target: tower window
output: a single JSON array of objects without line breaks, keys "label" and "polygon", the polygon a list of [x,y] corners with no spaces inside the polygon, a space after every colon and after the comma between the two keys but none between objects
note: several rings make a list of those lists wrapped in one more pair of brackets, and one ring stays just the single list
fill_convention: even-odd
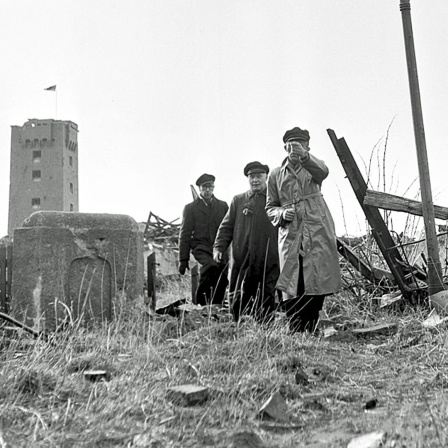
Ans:
[{"label": "tower window", "polygon": [[26,139],[25,143],[25,147],[28,148],[32,147],[31,146],[31,141],[28,139]]},{"label": "tower window", "polygon": [[73,166],[73,157],[71,156],[69,156],[69,165],[72,166]]},{"label": "tower window", "polygon": [[70,193],[74,194],[73,193],[73,183],[70,183]]},{"label": "tower window", "polygon": [[31,200],[31,204],[33,208],[33,209],[37,209],[40,208],[41,202],[40,198],[32,198]]},{"label": "tower window", "polygon": [[32,173],[32,177],[33,181],[40,181],[41,179],[41,171],[39,170],[33,170]]},{"label": "tower window", "polygon": [[33,162],[35,163],[39,163],[41,160],[41,151],[39,150],[34,150],[33,153]]},{"label": "tower window", "polygon": [[74,207],[73,204],[70,204],[70,211],[73,212],[74,211]]}]

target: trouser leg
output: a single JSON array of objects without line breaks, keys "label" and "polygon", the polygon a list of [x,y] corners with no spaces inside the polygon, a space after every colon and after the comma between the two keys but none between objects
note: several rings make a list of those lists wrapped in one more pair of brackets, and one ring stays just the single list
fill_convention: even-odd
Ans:
[{"label": "trouser leg", "polygon": [[204,306],[204,305],[215,304],[222,305],[224,298],[228,281],[227,278],[227,269],[215,266],[211,266],[203,273],[200,276],[198,288],[196,294],[196,299],[198,304]]},{"label": "trouser leg", "polygon": [[319,312],[323,306],[325,295],[319,295],[313,296],[305,295],[301,297],[292,298],[286,301],[284,307],[288,318],[291,331],[296,332],[306,332],[304,331],[314,332],[319,318]]},{"label": "trouser leg", "polygon": [[235,321],[238,321],[242,315],[251,315],[260,323],[266,322],[273,319],[275,308],[275,297],[261,293],[257,286],[243,291],[241,290],[235,291],[233,295],[232,306],[232,311]]}]

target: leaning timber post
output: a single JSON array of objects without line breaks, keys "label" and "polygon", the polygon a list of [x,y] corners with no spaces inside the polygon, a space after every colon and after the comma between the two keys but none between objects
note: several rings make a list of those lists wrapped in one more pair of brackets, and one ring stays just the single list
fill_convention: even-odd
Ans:
[{"label": "leaning timber post", "polygon": [[7,250],[5,245],[0,245],[0,310],[6,313],[7,293]]},{"label": "leaning timber post", "polygon": [[12,299],[11,295],[12,283],[12,272],[13,250],[13,243],[9,242],[6,249],[7,268],[6,273],[6,279],[7,283],[6,288],[6,301],[4,309],[8,313],[10,308]]},{"label": "leaning timber post", "polygon": [[335,133],[332,129],[326,129],[344,169],[359,203],[371,228],[373,236],[398,286],[404,297],[409,298],[411,292],[410,288],[406,285],[405,275],[401,266],[404,262],[386,225],[378,209],[364,204],[364,200],[367,192],[367,185],[344,138],[338,139]]},{"label": "leaning timber post", "polygon": [[150,308],[155,312],[156,306],[156,255],[153,251],[147,258],[147,290]]},{"label": "leaning timber post", "polygon": [[444,289],[442,277],[442,271],[439,256],[439,251],[435,226],[435,219],[431,188],[430,177],[423,120],[418,77],[412,26],[410,0],[400,0],[400,10],[402,14],[402,19],[406,53],[414,129],[416,145],[422,202],[422,207],[427,245],[428,259],[428,291],[430,296]]}]

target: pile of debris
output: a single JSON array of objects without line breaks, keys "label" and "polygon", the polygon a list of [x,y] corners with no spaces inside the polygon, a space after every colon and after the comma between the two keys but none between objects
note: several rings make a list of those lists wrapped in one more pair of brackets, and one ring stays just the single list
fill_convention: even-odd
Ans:
[{"label": "pile of debris", "polygon": [[178,275],[177,267],[178,249],[178,241],[181,224],[176,222],[179,218],[169,222],[161,218],[152,212],[150,212],[146,223],[140,223],[141,229],[144,235],[144,263],[145,272],[148,272],[148,257],[153,253],[154,282],[157,270],[157,276],[165,277],[168,276]]},{"label": "pile of debris", "polygon": [[175,222],[179,220],[179,217],[170,222],[166,221],[150,211],[144,230],[144,237],[146,242],[156,243],[158,242],[166,246],[177,247],[180,228],[180,224]]}]

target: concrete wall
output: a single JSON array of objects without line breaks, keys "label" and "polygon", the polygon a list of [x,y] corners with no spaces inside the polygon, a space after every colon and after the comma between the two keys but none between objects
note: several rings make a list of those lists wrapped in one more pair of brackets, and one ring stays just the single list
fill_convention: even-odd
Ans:
[{"label": "concrete wall", "polygon": [[123,294],[129,299],[143,295],[143,234],[139,231],[137,223],[130,217],[125,215],[97,214],[39,211],[34,213],[24,221],[23,226],[14,230],[11,306],[11,313],[18,319],[39,330],[53,330],[69,317],[86,321],[107,320],[113,318],[113,301]]}]

